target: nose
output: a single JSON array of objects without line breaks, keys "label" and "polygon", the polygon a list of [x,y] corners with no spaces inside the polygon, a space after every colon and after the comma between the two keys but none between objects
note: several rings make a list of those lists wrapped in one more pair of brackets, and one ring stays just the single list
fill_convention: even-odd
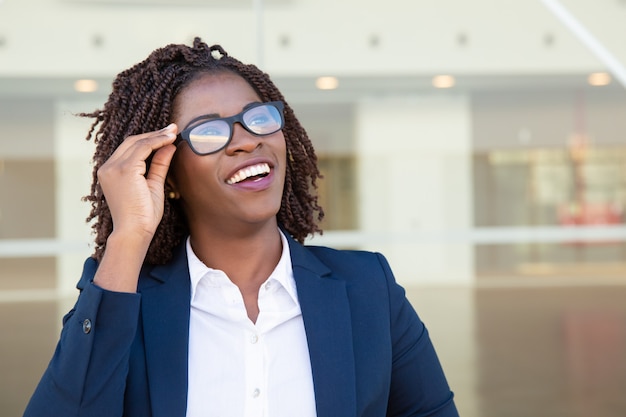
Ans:
[{"label": "nose", "polygon": [[239,152],[251,152],[261,145],[262,138],[247,131],[239,122],[235,122],[233,125],[232,139],[226,147],[224,151],[228,154],[235,154]]}]

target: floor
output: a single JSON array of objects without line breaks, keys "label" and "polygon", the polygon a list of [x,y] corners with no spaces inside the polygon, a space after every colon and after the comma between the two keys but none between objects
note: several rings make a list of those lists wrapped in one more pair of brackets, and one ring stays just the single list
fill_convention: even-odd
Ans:
[{"label": "floor", "polygon": [[[566,286],[547,286],[507,288],[497,287],[466,290],[466,296],[471,299],[471,311],[459,306],[459,289],[424,289],[408,291],[419,312],[421,300],[430,298],[422,317],[429,324],[432,337],[435,342],[452,388],[457,394],[457,404],[462,417],[626,417],[626,285],[582,285]],[[462,310],[472,315],[473,328],[456,341],[452,333],[465,331],[452,325],[436,327],[447,324],[438,315],[454,315]],[[453,340],[453,347],[446,347],[447,340]]]},{"label": "floor", "polygon": [[[626,410],[626,285],[578,285],[553,286],[462,288],[413,288],[406,292],[429,329],[453,390],[462,417],[625,417]],[[16,302],[4,300],[0,305],[0,415],[4,417],[19,417],[56,344],[61,316],[69,301]]]}]

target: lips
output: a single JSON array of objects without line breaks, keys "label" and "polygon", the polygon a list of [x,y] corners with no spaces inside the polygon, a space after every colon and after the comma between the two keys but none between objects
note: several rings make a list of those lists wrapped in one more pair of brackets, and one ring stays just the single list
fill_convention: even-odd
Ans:
[{"label": "lips", "polygon": [[232,185],[240,183],[248,180],[250,181],[259,180],[270,174],[271,170],[270,165],[264,162],[244,167],[239,170],[229,178],[226,181],[227,184]]}]

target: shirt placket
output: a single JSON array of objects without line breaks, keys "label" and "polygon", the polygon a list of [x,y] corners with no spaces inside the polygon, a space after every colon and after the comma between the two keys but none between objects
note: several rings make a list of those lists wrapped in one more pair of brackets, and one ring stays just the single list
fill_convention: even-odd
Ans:
[{"label": "shirt placket", "polygon": [[244,333],[244,348],[246,376],[245,387],[245,400],[244,415],[247,417],[262,417],[266,415],[267,393],[267,381],[263,335],[259,333],[257,328],[251,323]]}]

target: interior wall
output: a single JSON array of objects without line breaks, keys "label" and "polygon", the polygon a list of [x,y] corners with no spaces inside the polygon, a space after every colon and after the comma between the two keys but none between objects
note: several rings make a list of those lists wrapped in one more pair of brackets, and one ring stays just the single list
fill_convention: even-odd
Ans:
[{"label": "interior wall", "polygon": [[595,145],[620,145],[626,142],[626,120],[623,116],[626,112],[626,92],[620,90],[611,92],[580,87],[569,89],[540,91],[482,92],[472,94],[472,102],[473,148],[478,152],[496,149],[529,149],[537,147],[560,148],[567,146],[575,133],[583,133],[589,136]]},{"label": "interior wall", "polygon": [[[53,238],[57,230],[55,221],[56,209],[57,189],[54,177],[55,162],[52,151],[53,143],[52,137],[53,121],[50,100],[14,99],[12,100],[0,100],[0,176],[0,239],[13,239],[17,240]],[[55,287],[55,258],[47,256],[23,257],[0,257],[0,292],[5,290],[50,289]]]},{"label": "interior wall", "polygon": [[[419,238],[444,231],[467,230],[472,227],[471,160],[471,142],[470,109],[468,97],[464,95],[426,95],[414,97],[398,97],[385,100],[364,100],[359,103],[356,123],[358,144],[356,148],[359,219],[359,227],[365,234],[364,248],[383,252],[387,255],[399,281],[407,285],[430,284],[443,285],[452,284],[469,284],[474,280],[473,256],[470,242],[456,242],[437,239]],[[375,236],[394,236],[391,240],[382,239]]]}]

